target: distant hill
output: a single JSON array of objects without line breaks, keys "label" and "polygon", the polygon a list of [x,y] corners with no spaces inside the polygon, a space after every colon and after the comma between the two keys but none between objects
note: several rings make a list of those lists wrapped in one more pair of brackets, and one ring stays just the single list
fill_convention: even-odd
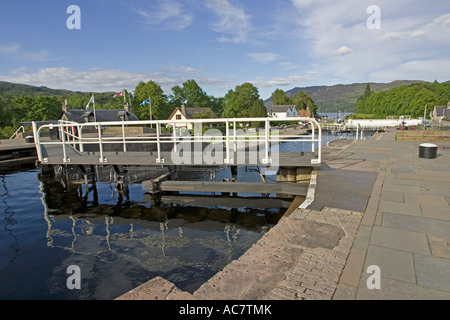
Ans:
[{"label": "distant hill", "polygon": [[38,96],[66,96],[77,93],[68,90],[58,89],[51,89],[44,86],[39,87],[35,86],[0,81],[0,95],[5,96],[16,97],[21,95]]},{"label": "distant hill", "polygon": [[[299,88],[299,87],[294,88],[286,92],[287,97],[292,97],[296,95],[299,90],[301,90],[309,93],[319,108],[319,112],[335,112],[339,111],[346,112],[356,112],[356,100],[364,93],[367,83],[344,84],[340,84],[331,86],[315,86]],[[408,85],[414,83],[420,83],[425,81],[415,80],[402,80],[400,81],[394,81],[390,83],[373,83],[369,82],[371,89],[377,92],[404,85]],[[266,107],[273,105],[269,97],[265,102]]]},{"label": "distant hill", "polygon": [[[78,108],[85,106],[89,100],[93,92],[72,91],[63,89],[53,89],[43,86],[39,87],[35,86],[0,81],[0,98],[5,97],[9,97],[14,98],[22,95],[34,97],[43,96],[52,96],[60,98],[65,98],[69,100],[69,104],[73,107]],[[122,100],[113,98],[114,92],[97,92],[95,95],[95,100],[97,105],[103,108],[121,108]]]}]

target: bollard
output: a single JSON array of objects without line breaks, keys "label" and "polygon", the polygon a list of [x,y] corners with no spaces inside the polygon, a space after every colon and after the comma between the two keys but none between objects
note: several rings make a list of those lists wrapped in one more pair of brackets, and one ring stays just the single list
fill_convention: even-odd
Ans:
[{"label": "bollard", "polygon": [[437,155],[437,145],[429,143],[424,143],[419,146],[419,158],[430,159],[435,159]]}]

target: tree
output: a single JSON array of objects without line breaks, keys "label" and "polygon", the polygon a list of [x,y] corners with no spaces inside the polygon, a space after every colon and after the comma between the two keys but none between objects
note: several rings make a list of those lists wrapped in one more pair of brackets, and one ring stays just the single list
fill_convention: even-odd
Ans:
[{"label": "tree", "polygon": [[4,97],[0,99],[0,128],[2,128],[6,126],[10,126],[12,125],[13,113],[14,112],[12,98],[8,97]]},{"label": "tree", "polygon": [[[365,94],[366,98],[364,103],[359,105],[357,112],[363,114],[376,114],[383,117],[389,115],[410,115],[414,117],[419,117],[423,116],[426,104],[429,109],[437,105],[446,105],[450,98],[450,84],[446,83],[416,83],[409,85],[396,87],[389,90],[368,94],[367,88]],[[360,100],[363,100],[364,94]]]},{"label": "tree", "polygon": [[255,86],[250,83],[245,83],[235,87],[235,90],[229,90],[225,97],[225,109],[222,116],[227,118],[240,117],[248,117],[250,109],[254,102],[260,98],[258,90]]},{"label": "tree", "polygon": [[58,118],[61,112],[62,99],[57,97],[39,96],[32,99],[24,119],[22,120],[33,121],[39,121],[54,120]]},{"label": "tree", "polygon": [[140,106],[140,103],[150,98],[151,104],[152,120],[166,120],[170,115],[172,111],[168,103],[167,98],[164,93],[160,86],[151,80],[146,83],[142,81],[138,83],[135,89],[134,109],[134,113],[142,120],[150,120],[150,106],[148,105]]},{"label": "tree", "polygon": [[194,115],[194,119],[211,119],[215,118],[215,116],[210,108],[205,108],[200,112],[196,112]]},{"label": "tree", "polygon": [[365,105],[367,101],[368,98],[374,93],[371,89],[369,83],[367,83],[365,90],[362,96],[360,96],[357,100],[356,105],[356,109],[357,113],[362,113],[364,112],[360,112],[365,109]]},{"label": "tree", "polygon": [[272,93],[271,100],[275,105],[288,105],[293,104],[292,98],[286,96],[286,94],[283,90],[279,89],[277,89]]},{"label": "tree", "polygon": [[318,108],[314,101],[310,95],[309,93],[300,90],[297,93],[293,98],[293,101],[296,106],[297,110],[304,110],[309,109],[312,115],[316,113]]},{"label": "tree", "polygon": [[[265,108],[264,103],[262,99],[257,99],[259,100],[255,100],[252,106],[249,110],[249,117],[252,118],[261,118],[259,117],[265,118],[268,116],[266,106]],[[263,122],[252,122],[252,127],[260,127],[262,123]]]},{"label": "tree", "polygon": [[225,106],[225,99],[226,98],[222,97],[217,98],[213,96],[210,96],[211,104],[211,108],[214,113],[219,117],[221,116],[224,110]]},{"label": "tree", "polygon": [[183,83],[181,87],[177,85],[172,88],[172,93],[170,101],[173,107],[179,107],[183,102],[186,107],[196,107],[201,108],[210,107],[211,101],[210,97],[207,94],[197,83],[195,80],[188,80]]}]

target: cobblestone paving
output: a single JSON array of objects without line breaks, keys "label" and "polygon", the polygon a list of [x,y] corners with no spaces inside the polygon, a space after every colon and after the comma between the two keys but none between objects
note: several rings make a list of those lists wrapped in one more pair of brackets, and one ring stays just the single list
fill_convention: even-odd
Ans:
[{"label": "cobblestone paving", "polygon": [[335,209],[326,207],[319,211],[314,211],[306,209],[298,209],[289,216],[285,217],[256,244],[237,260],[232,262],[195,292],[194,296],[200,299],[227,299],[231,300],[242,299],[281,299],[286,300],[323,299],[330,300],[337,286],[338,281],[351,247],[363,213]]},{"label": "cobblestone paving", "polygon": [[287,274],[285,279],[278,284],[278,286],[265,296],[264,299],[281,299],[285,300],[300,299],[327,300],[331,299],[337,286],[340,275],[344,267],[357,230],[363,213],[361,213],[325,207],[322,211],[298,210],[293,213],[289,218],[303,220],[332,225],[340,228],[344,231],[344,235],[340,240],[337,246],[330,248],[326,248],[323,246],[314,248],[306,246],[303,247],[303,251],[294,267]]}]

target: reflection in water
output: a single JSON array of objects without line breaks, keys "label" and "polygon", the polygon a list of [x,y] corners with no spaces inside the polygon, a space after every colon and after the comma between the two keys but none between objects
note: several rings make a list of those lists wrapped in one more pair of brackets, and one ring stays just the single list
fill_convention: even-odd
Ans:
[{"label": "reflection in water", "polygon": [[[175,202],[173,195],[168,202],[161,198],[152,198],[147,202],[141,200],[143,192],[140,185],[129,185],[129,192],[120,192],[114,187],[114,183],[101,182],[86,184],[65,182],[66,189],[62,187],[53,174],[39,174],[39,183],[42,203],[44,207],[44,218],[47,225],[46,238],[48,247],[69,252],[86,265],[80,266],[81,270],[92,270],[91,264],[98,265],[99,261],[114,261],[114,267],[125,266],[122,270],[124,274],[136,268],[146,271],[145,278],[139,271],[139,279],[133,279],[133,283],[139,284],[157,275],[164,277],[183,290],[192,292],[226,265],[241,255],[281,218],[286,208],[273,208],[265,209],[216,206],[203,207]],[[111,272],[98,267],[95,272],[87,272],[90,293],[81,295],[83,299],[98,297],[99,286],[97,282]],[[113,298],[131,289],[129,281],[124,281],[125,286],[100,298]]]},{"label": "reflection in water", "polygon": [[2,178],[2,185],[4,192],[0,195],[2,199],[2,203],[4,204],[4,211],[3,209],[4,219],[5,223],[3,228],[13,240],[10,246],[10,250],[13,254],[9,261],[10,264],[13,264],[17,256],[19,249],[19,242],[17,236],[13,232],[12,226],[14,226],[17,222],[13,217],[15,212],[10,212],[10,207],[8,204],[8,202],[11,197],[9,194],[7,186],[5,180],[5,176],[3,173]]}]

